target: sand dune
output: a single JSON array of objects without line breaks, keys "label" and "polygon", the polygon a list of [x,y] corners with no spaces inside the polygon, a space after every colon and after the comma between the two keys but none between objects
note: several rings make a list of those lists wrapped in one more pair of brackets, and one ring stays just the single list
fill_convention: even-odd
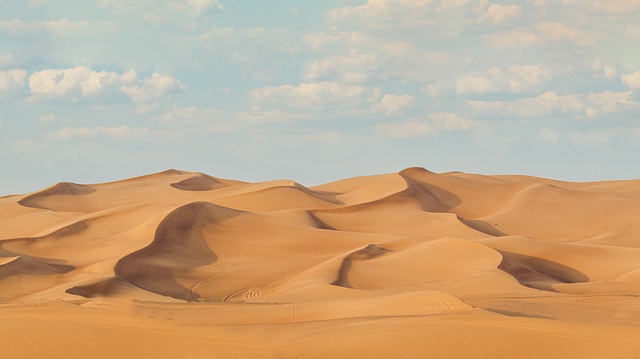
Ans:
[{"label": "sand dune", "polygon": [[288,179],[254,183],[217,178],[202,173],[173,170],[114,182],[95,184],[60,183],[34,193],[0,197],[0,309],[2,315],[0,351],[11,357],[274,357],[437,357],[581,357],[637,357],[640,347],[640,180],[574,183],[523,176],[489,176],[456,172],[437,174],[422,168],[409,168],[397,173],[351,178],[309,188]]}]

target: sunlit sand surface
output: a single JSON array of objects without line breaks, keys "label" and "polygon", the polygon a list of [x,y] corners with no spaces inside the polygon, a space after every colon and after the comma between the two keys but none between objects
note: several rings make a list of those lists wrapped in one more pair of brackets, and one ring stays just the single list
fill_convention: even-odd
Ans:
[{"label": "sunlit sand surface", "polygon": [[205,174],[173,170],[116,182],[97,184],[59,183],[36,193],[0,197],[0,353],[7,358],[118,358],[129,357],[172,358],[632,358],[640,358],[640,180],[575,183],[522,176],[488,176],[460,173],[437,174],[418,167],[396,173],[347,179],[309,188],[288,179],[254,183],[215,178]]}]

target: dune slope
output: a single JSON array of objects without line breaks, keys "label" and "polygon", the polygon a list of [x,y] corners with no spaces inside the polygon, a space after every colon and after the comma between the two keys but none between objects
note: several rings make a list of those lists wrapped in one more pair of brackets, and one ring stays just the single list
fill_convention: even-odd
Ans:
[{"label": "dune slope", "polygon": [[196,356],[241,357],[461,357],[636,357],[640,349],[640,180],[576,183],[522,176],[490,176],[460,173],[437,174],[422,168],[409,168],[397,173],[351,178],[309,188],[288,179],[254,183],[217,178],[201,173],[172,170],[115,182],[94,184],[59,183],[34,193],[0,197],[0,309],[2,315],[0,351],[12,357],[172,357]]}]

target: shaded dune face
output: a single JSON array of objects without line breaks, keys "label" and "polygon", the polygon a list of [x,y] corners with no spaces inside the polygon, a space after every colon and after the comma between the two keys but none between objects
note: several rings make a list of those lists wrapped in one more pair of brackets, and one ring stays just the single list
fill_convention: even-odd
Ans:
[{"label": "shaded dune face", "polygon": [[331,284],[347,288],[353,288],[348,279],[349,272],[352,267],[354,262],[369,260],[383,255],[391,251],[385,248],[370,244],[364,248],[351,253],[344,258],[338,272],[338,278]]},{"label": "shaded dune face", "polygon": [[186,272],[190,269],[214,263],[219,258],[210,248],[202,233],[203,227],[223,221],[241,214],[242,212],[223,207],[207,202],[195,202],[180,207],[171,212],[158,226],[153,242],[148,246],[122,258],[115,266],[115,273],[117,278],[141,288],[159,294],[190,301],[198,299],[198,294],[176,282],[176,275]]},{"label": "shaded dune face", "polygon": [[115,277],[103,280],[87,285],[77,286],[67,289],[65,293],[81,296],[86,298],[105,297],[109,297],[117,295],[117,294],[126,292],[130,285],[119,278]]},{"label": "shaded dune face", "polygon": [[27,275],[30,276],[43,276],[68,273],[76,268],[72,266],[54,263],[58,261],[51,259],[45,259],[27,256],[21,256],[8,263],[0,265],[0,280],[13,276]]},{"label": "shaded dune face", "polygon": [[540,258],[504,251],[498,251],[503,255],[503,259],[498,266],[498,268],[508,273],[518,280],[518,282],[525,286],[546,291],[556,291],[553,287],[554,284],[565,283],[583,283],[588,282],[589,278],[583,273],[575,269],[556,262]]},{"label": "shaded dune face", "polygon": [[213,177],[201,174],[175,183],[171,183],[171,186],[177,189],[189,191],[208,191],[224,187],[227,187],[219,181]]},{"label": "shaded dune face", "polygon": [[459,205],[462,200],[455,194],[445,189],[429,183],[428,181],[430,176],[436,176],[433,173],[421,168],[409,168],[398,173],[407,182],[407,189],[399,194],[404,197],[408,197],[419,203],[424,211],[433,212],[447,212]]},{"label": "shaded dune face", "polygon": [[69,182],[61,182],[47,189],[21,199],[18,203],[23,206],[28,207],[42,209],[54,209],[40,203],[44,200],[59,196],[85,196],[94,193],[96,190],[90,186],[77,184]]},{"label": "shaded dune face", "polygon": [[0,299],[1,300],[7,296],[22,295],[30,294],[30,290],[23,288],[22,282],[24,277],[38,280],[44,283],[36,287],[46,288],[47,284],[45,278],[49,278],[70,273],[77,268],[67,264],[65,259],[52,258],[44,252],[45,257],[37,254],[42,251],[33,248],[38,246],[43,242],[55,242],[59,239],[82,232],[86,228],[86,224],[82,220],[73,224],[66,226],[47,235],[33,238],[19,238],[0,241],[0,283],[7,278],[9,288],[4,287],[0,284]]}]

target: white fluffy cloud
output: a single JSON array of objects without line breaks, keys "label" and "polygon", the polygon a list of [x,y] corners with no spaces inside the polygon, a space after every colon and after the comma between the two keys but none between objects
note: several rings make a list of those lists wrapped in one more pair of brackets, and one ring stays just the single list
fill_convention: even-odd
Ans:
[{"label": "white fluffy cloud", "polygon": [[129,71],[122,74],[118,74],[114,72],[100,71],[95,71],[86,67],[77,67],[66,69],[47,69],[33,72],[29,78],[29,86],[31,94],[36,98],[45,98],[75,96],[90,96],[98,94],[110,87],[114,87],[123,84],[134,82],[137,76],[136,71]]},{"label": "white fluffy cloud", "polygon": [[503,5],[494,3],[490,5],[483,17],[485,21],[489,23],[494,26],[509,23],[513,20],[519,17],[522,11],[521,7],[517,5]]},{"label": "white fluffy cloud", "polygon": [[46,69],[34,72],[30,75],[28,80],[30,92],[33,100],[52,98],[66,98],[77,102],[80,98],[101,95],[107,91],[120,92],[127,95],[134,102],[140,104],[148,103],[159,99],[172,92],[187,89],[184,84],[172,76],[155,73],[143,79],[139,79],[136,71],[130,70],[121,74],[110,71],[96,71],[86,67],[77,67],[65,69]]},{"label": "white fluffy cloud", "polygon": [[383,114],[387,116],[403,115],[405,112],[413,107],[415,103],[415,97],[408,95],[401,95],[385,94],[375,108],[376,111]]},{"label": "white fluffy cloud", "polygon": [[143,103],[156,100],[172,92],[177,91],[184,90],[187,88],[183,83],[172,76],[154,73],[149,77],[145,78],[142,83],[131,85],[124,85],[120,87],[121,92],[127,94],[135,103]]},{"label": "white fluffy cloud", "polygon": [[[458,56],[426,46],[422,47],[415,43],[393,38],[386,41],[361,33],[346,33],[337,34],[337,42],[343,50],[339,55],[332,55],[309,62],[304,73],[304,79],[310,81],[329,80],[344,81],[354,83],[361,83],[378,80],[400,79],[409,82],[417,81],[424,82],[436,78],[445,77],[452,72],[455,66],[460,66],[463,60]],[[321,46],[316,43],[309,46]],[[324,36],[332,36],[330,33]]]},{"label": "white fluffy cloud", "polygon": [[595,40],[595,34],[589,34],[563,23],[542,22],[535,25],[535,28],[544,39],[554,41],[562,41],[582,43],[591,42]]},{"label": "white fluffy cloud", "polygon": [[143,127],[133,128],[123,125],[115,127],[65,127],[55,132],[49,133],[45,135],[45,138],[51,139],[66,140],[81,138],[93,138],[99,136],[103,136],[112,140],[120,141],[146,138],[150,132],[148,128]]},{"label": "white fluffy cloud", "polygon": [[27,72],[21,69],[11,69],[13,70],[0,71],[0,93],[5,92],[10,92],[23,87],[26,78]]},{"label": "white fluffy cloud", "polygon": [[369,27],[386,27],[390,26],[397,27],[410,27],[428,24],[431,21],[436,18],[441,17],[443,13],[451,12],[459,15],[465,9],[471,11],[476,12],[483,7],[484,1],[468,0],[368,0],[365,4],[356,6],[341,7],[330,12],[329,17],[333,22],[340,22],[344,21],[349,22],[357,21]]},{"label": "white fluffy cloud", "polygon": [[351,82],[360,83],[369,79],[372,72],[374,72],[380,67],[379,58],[369,53],[354,53],[349,55],[340,55],[332,56],[315,61],[313,61],[308,65],[304,75],[306,80],[315,80],[331,78],[336,78]]},{"label": "white fluffy cloud", "polygon": [[621,80],[628,88],[633,89],[640,89],[640,71],[636,71],[636,72],[626,75],[621,76]]},{"label": "white fluffy cloud", "polygon": [[406,21],[412,18],[419,19],[423,16],[424,12],[428,11],[431,0],[369,0],[364,4],[359,6],[338,8],[330,12],[330,16],[333,20],[337,20],[341,21],[347,19],[352,19],[378,21],[392,21],[400,19]]},{"label": "white fluffy cloud", "polygon": [[514,65],[507,68],[492,67],[484,72],[465,75],[459,78],[455,85],[457,94],[482,94],[500,92],[514,92],[518,93],[537,89],[546,84],[549,80],[551,76],[551,72],[550,68],[540,65]]},{"label": "white fluffy cloud", "polygon": [[371,88],[358,85],[346,84],[334,82],[321,82],[317,83],[304,83],[297,85],[286,85],[274,87],[266,87],[252,91],[251,101],[258,105],[267,105],[296,110],[321,112],[356,113],[364,114],[379,113],[387,115],[397,114],[413,106],[415,99],[411,96],[400,96],[389,94],[384,94],[380,88],[376,87]]},{"label": "white fluffy cloud", "polygon": [[179,12],[187,13],[195,16],[199,16],[212,11],[221,11],[226,8],[217,0],[186,0],[184,1],[175,1],[169,5],[169,10]]}]

